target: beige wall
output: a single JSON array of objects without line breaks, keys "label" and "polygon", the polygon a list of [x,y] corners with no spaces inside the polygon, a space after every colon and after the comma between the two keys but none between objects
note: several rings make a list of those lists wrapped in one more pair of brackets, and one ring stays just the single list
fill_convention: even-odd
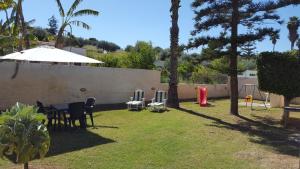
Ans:
[{"label": "beige wall", "polygon": [[[226,84],[206,85],[208,84],[179,84],[178,87],[178,94],[179,98],[183,100],[188,99],[196,99],[196,91],[197,87],[206,87],[208,92],[208,98],[218,98],[227,97],[229,96],[228,85]],[[168,84],[162,84],[161,87],[164,90],[168,90]]]},{"label": "beige wall", "polygon": [[[34,104],[38,99],[48,105],[53,104],[68,103],[78,101],[83,101],[88,97],[96,97],[98,104],[107,104],[124,103],[131,97],[134,90],[139,88],[144,90],[146,100],[153,98],[154,93],[154,89],[159,89],[168,90],[168,84],[160,84],[160,72],[152,70],[127,69],[109,68],[102,68],[78,66],[56,65],[33,63],[24,63],[20,64],[18,74],[15,79],[11,79],[16,67],[16,63],[0,62],[0,84],[1,88],[0,93],[0,109],[4,109],[9,107],[18,101],[28,104]],[[208,98],[214,98],[229,97],[230,92],[230,88],[228,84],[207,85],[203,84],[178,84],[179,99],[196,99],[196,86],[207,87],[208,91]],[[248,83],[257,84],[257,78],[239,78],[239,89],[243,84]],[[281,100],[278,100],[277,97],[273,97],[273,102],[279,104]],[[244,91],[241,91],[240,98],[245,96]],[[259,99],[258,91],[254,98]]]},{"label": "beige wall", "polygon": [[[284,107],[284,97],[282,96],[273,94],[272,96],[271,94],[271,106],[274,107]],[[293,99],[292,98],[291,104],[294,104],[299,105],[300,103],[300,97],[298,97]]]},{"label": "beige wall", "polygon": [[[135,89],[138,88],[145,90],[147,100],[153,97],[152,88],[160,85],[160,72],[149,70],[143,70],[108,68],[84,67],[80,66],[54,65],[47,64],[25,63],[20,64],[18,74],[14,80],[10,78],[14,74],[16,65],[15,63],[1,62],[0,65],[0,83],[1,87],[0,94],[0,109],[4,109],[12,105],[17,101],[28,104],[35,104],[36,101],[39,100],[47,104],[51,104],[66,103],[78,101],[83,101],[88,97],[97,97],[97,104],[110,104],[126,102],[132,94]],[[87,91],[80,91],[84,88]]]},{"label": "beige wall", "polygon": [[[253,89],[253,87],[246,87],[247,91],[245,91],[245,87],[243,88],[242,88],[244,84],[256,84],[258,87],[258,82],[257,78],[250,78],[240,77],[238,78],[239,86],[238,84],[239,88],[239,97],[241,98],[245,98],[246,95],[252,95]],[[257,100],[264,100],[266,99],[266,95],[265,93],[267,92],[261,91],[260,92],[256,89],[258,88],[255,88],[255,92],[254,93],[253,98]]]},{"label": "beige wall", "polygon": [[[270,94],[270,98],[269,96],[271,107],[283,107],[284,105],[284,100],[283,96],[278,95],[274,94]],[[257,78],[239,78],[239,90],[243,84],[258,84],[258,82]],[[300,104],[300,98],[296,98],[291,101],[292,104]],[[255,100],[256,99],[260,99],[259,93],[256,91],[254,95]],[[240,92],[240,97],[245,97],[245,92],[243,91]],[[261,92],[265,100],[265,92],[261,91]]]}]

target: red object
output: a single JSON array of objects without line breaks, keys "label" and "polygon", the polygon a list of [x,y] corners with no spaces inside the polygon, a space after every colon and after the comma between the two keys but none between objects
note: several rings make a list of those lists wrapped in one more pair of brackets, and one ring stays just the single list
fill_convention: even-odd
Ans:
[{"label": "red object", "polygon": [[201,107],[206,107],[207,105],[207,88],[202,87],[200,88],[199,89],[199,95],[197,96],[201,97],[199,99],[199,103]]}]

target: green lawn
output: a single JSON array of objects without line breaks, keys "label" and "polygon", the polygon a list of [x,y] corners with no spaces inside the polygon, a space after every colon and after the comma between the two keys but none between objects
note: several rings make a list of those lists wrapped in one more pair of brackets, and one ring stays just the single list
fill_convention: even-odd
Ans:
[{"label": "green lawn", "polygon": [[[271,109],[270,111],[260,110],[250,111],[250,108],[240,108],[241,117],[234,117],[228,114],[229,110],[229,100],[218,100],[212,102],[212,107],[202,108],[192,102],[181,103],[182,110],[176,110],[172,109],[163,113],[153,113],[146,110],[139,112],[130,112],[126,110],[120,110],[106,111],[95,113],[96,128],[90,128],[86,131],[76,130],[78,131],[60,132],[52,133],[52,142],[51,149],[47,157],[42,160],[36,160],[32,162],[33,168],[78,169],[155,169],[159,168],[168,169],[200,169],[198,168],[216,169],[227,168],[232,169],[239,168],[243,169],[252,168],[298,168],[299,163],[298,158],[299,151],[295,144],[294,138],[299,130],[300,118],[297,122],[297,116],[292,113],[292,123],[298,123],[298,128],[292,127],[287,130],[282,128],[279,122],[282,109]],[[12,163],[7,160],[0,160],[0,168],[17,168]]]}]

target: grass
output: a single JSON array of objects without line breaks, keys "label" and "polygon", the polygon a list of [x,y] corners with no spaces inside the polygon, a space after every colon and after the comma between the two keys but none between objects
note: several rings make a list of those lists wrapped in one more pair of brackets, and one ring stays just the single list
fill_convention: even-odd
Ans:
[{"label": "grass", "polygon": [[[211,103],[214,105],[206,108],[201,108],[196,104],[189,102],[182,103],[179,110],[171,109],[163,113],[153,113],[146,110],[139,112],[132,112],[125,110],[106,111],[95,113],[95,118],[96,128],[89,127],[87,131],[80,130],[51,133],[52,137],[51,149],[46,158],[42,160],[36,160],[31,163],[33,168],[78,169],[86,168],[93,169],[150,169],[154,168],[173,169],[196,169],[200,168],[215,169],[225,168],[236,169],[241,168],[245,169],[250,168],[298,168],[298,155],[299,151],[294,138],[299,134],[299,126],[283,129],[279,123],[282,109],[260,110],[251,111],[250,108],[240,107],[241,117],[236,117],[229,115],[229,100],[218,100]],[[9,160],[0,160],[0,168],[16,168]],[[292,122],[298,122],[295,118],[300,118],[300,116],[292,113]]]}]

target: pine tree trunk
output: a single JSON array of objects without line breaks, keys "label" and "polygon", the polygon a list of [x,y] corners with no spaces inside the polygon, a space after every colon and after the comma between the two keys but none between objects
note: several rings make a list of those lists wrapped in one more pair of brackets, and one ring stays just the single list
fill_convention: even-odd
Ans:
[{"label": "pine tree trunk", "polygon": [[291,42],[291,50],[295,49],[294,48],[294,46],[295,42]]},{"label": "pine tree trunk", "polygon": [[179,103],[177,87],[178,87],[178,74],[177,69],[178,65],[179,49],[178,40],[179,42],[179,36],[178,17],[178,13],[180,6],[180,0],[171,0],[172,5],[171,10],[172,26],[170,30],[171,49],[171,53],[170,62],[171,63],[170,74],[169,88],[168,95],[168,106],[175,108],[179,108]]},{"label": "pine tree trunk", "polygon": [[[287,126],[287,124],[289,117],[289,111],[284,110],[282,117],[282,121],[285,127]],[[284,97],[284,107],[288,107],[290,104],[291,99],[290,99],[286,97]]]},{"label": "pine tree trunk", "polygon": [[24,163],[24,169],[29,169],[29,164],[28,163]]},{"label": "pine tree trunk", "polygon": [[231,103],[230,108],[230,113],[233,115],[238,115],[238,88],[237,69],[237,60],[238,54],[237,50],[238,46],[238,23],[239,17],[238,4],[238,0],[232,0],[232,7],[233,9],[231,27],[231,46],[230,65],[230,86],[231,92],[230,99]]}]

